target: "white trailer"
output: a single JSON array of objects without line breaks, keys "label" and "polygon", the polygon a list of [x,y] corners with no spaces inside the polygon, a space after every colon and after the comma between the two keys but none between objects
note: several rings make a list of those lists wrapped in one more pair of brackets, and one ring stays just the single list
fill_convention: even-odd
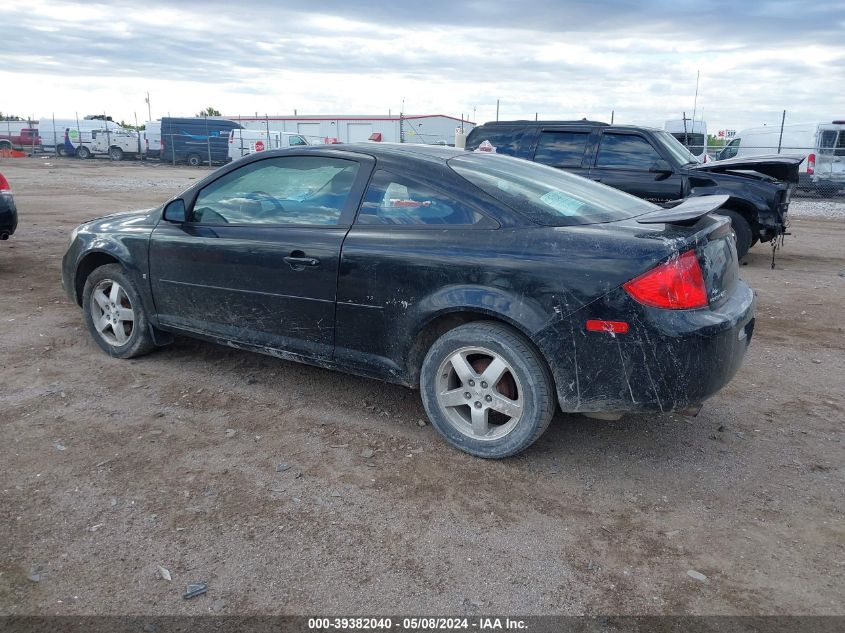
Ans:
[{"label": "white trailer", "polygon": [[445,145],[453,145],[455,141],[455,129],[463,127],[466,134],[476,125],[472,122],[446,115],[412,115],[400,116],[363,115],[357,116],[345,115],[282,116],[281,115],[248,117],[231,116],[219,117],[234,121],[251,130],[272,130],[303,135],[310,144],[333,143],[349,143],[367,141],[397,142]]},{"label": "white trailer", "polygon": [[267,150],[309,145],[308,140],[302,135],[275,130],[263,131],[251,129],[232,129],[229,134],[228,147],[228,160],[232,161],[252,153]]}]

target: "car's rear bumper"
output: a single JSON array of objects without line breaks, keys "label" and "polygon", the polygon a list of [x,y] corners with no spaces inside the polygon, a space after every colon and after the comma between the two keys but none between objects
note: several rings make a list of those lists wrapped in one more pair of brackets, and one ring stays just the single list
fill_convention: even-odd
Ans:
[{"label": "car's rear bumper", "polygon": [[[614,335],[603,332],[575,332],[575,320],[568,340],[561,346],[553,367],[560,405],[565,412],[627,411],[646,410],[666,411],[686,409],[699,404],[722,389],[735,375],[742,362],[754,329],[755,298],[751,289],[741,280],[725,303],[716,309],[676,311],[639,307],[638,317],[629,320],[631,329],[628,333]],[[591,318],[589,312],[598,308],[589,306],[579,312],[578,318]]]},{"label": "car's rear bumper", "polygon": [[16,207],[12,194],[4,193],[0,193],[0,239],[6,239],[16,231],[18,220]]}]

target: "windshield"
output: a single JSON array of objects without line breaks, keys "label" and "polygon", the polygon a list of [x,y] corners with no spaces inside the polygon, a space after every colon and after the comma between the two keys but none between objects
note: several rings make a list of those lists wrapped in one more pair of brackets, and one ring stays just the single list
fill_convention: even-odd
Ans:
[{"label": "windshield", "polygon": [[673,160],[680,165],[684,165],[690,163],[699,163],[698,159],[680,142],[673,136],[667,132],[662,130],[653,132],[656,138],[671,155]]},{"label": "windshield", "polygon": [[701,155],[704,151],[704,135],[700,133],[693,133],[675,132],[670,134],[683,145],[689,148],[692,153],[696,155]]},{"label": "windshield", "polygon": [[660,207],[620,191],[559,170],[524,160],[493,154],[468,153],[448,160],[448,164],[456,173],[494,198],[538,223],[551,226],[581,225],[617,221],[648,213]]}]

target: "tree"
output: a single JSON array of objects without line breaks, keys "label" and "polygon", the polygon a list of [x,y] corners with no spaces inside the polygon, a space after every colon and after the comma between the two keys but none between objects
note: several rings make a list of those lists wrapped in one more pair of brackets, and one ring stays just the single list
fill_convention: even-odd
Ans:
[{"label": "tree", "polygon": [[5,113],[0,112],[0,121],[23,121],[24,119],[20,116],[4,114]]},{"label": "tree", "polygon": [[726,143],[726,139],[709,134],[708,135],[708,147],[723,147]]},{"label": "tree", "polygon": [[199,117],[212,116],[221,116],[221,112],[214,108],[210,106],[200,111],[197,116]]}]

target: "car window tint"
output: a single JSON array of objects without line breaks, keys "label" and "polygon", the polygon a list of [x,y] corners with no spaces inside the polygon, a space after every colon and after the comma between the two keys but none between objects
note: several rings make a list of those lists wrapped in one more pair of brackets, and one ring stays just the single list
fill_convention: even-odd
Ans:
[{"label": "car window tint", "polygon": [[521,127],[484,129],[472,136],[472,142],[467,144],[466,149],[475,150],[483,141],[489,141],[496,149],[496,153],[508,155],[516,155],[519,150],[519,145],[521,140],[525,133],[525,129]]},{"label": "car window tint", "polygon": [[358,170],[358,163],[349,160],[312,156],[272,158],[253,162],[227,174],[201,190],[194,205],[193,222],[201,224],[282,224],[337,225]]},{"label": "car window tint", "polygon": [[289,136],[289,145],[294,146],[307,145],[306,141],[302,137],[297,135]]},{"label": "car window tint", "polygon": [[357,219],[357,224],[381,225],[474,225],[483,219],[482,215],[464,204],[428,186],[409,178],[399,176],[383,170],[378,170],[374,174],[363,201]]},{"label": "car window tint", "polygon": [[648,141],[638,135],[606,133],[602,135],[596,163],[596,167],[630,169],[647,171],[661,157]]},{"label": "car window tint", "polygon": [[583,158],[589,133],[560,131],[562,132],[543,132],[540,136],[534,158],[535,162],[556,167],[580,167]]}]

